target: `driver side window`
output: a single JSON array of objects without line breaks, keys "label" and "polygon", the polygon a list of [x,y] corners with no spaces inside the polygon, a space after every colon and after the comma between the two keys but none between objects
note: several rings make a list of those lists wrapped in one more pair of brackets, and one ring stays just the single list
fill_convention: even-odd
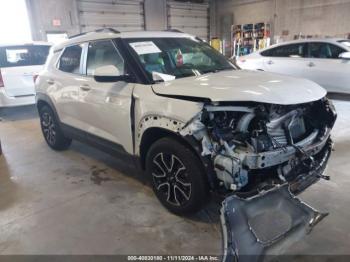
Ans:
[{"label": "driver side window", "polygon": [[339,59],[339,55],[344,52],[346,52],[345,50],[339,47],[332,44],[327,43],[323,43],[316,42],[312,43],[309,43],[309,57],[311,58],[330,59]]},{"label": "driver side window", "polygon": [[89,43],[87,59],[86,74],[90,76],[94,75],[94,71],[99,67],[112,65],[116,67],[121,75],[125,75],[125,65],[124,60],[119,52],[114,45],[111,40],[105,40],[101,41],[93,42]]},{"label": "driver side window", "polygon": [[279,46],[272,49],[269,49],[261,53],[262,56],[273,57],[286,57],[297,58],[301,58],[305,57],[305,49],[306,45],[303,43],[298,43],[296,44],[292,44]]}]

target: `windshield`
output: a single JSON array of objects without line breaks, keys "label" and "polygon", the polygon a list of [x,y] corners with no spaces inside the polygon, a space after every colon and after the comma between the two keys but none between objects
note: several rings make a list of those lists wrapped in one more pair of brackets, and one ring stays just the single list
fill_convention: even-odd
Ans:
[{"label": "windshield", "polygon": [[349,48],[350,48],[350,40],[340,40],[342,41],[337,41],[340,43],[344,45]]},{"label": "windshield", "polygon": [[222,55],[205,43],[195,39],[185,38],[158,38],[142,39],[139,38],[135,39],[125,39],[131,48],[136,54],[144,69],[151,78],[152,72],[156,72],[180,78],[191,76],[195,76],[224,70],[234,70],[234,66]]}]

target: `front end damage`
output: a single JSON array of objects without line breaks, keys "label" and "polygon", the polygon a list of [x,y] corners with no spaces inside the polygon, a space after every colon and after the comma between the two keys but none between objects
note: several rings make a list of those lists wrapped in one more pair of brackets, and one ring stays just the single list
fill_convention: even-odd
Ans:
[{"label": "front end damage", "polygon": [[[301,236],[301,232],[308,232],[324,216],[294,197],[321,178],[329,179],[324,173],[332,148],[330,133],[336,119],[336,112],[330,101],[325,98],[320,100],[303,104],[289,105],[281,105],[261,103],[218,103],[204,106],[203,110],[184,126],[180,132],[183,137],[194,139],[201,147],[201,156],[212,163],[215,184],[218,190],[230,195],[224,201],[222,211],[222,222],[226,238],[226,244],[227,257],[233,256],[238,258],[240,254],[249,254],[258,255],[265,254],[270,247],[280,247],[281,240],[284,244],[292,242],[281,239],[292,239],[287,236]],[[279,228],[273,227],[272,221],[276,224],[280,223]],[[273,232],[264,232],[269,228]]]}]

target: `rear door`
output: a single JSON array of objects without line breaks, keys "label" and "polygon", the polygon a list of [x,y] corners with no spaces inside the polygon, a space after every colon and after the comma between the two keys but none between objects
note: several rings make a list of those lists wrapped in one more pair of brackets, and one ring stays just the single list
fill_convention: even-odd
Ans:
[{"label": "rear door", "polygon": [[308,56],[306,65],[306,69],[307,77],[311,80],[319,84],[329,91],[332,92],[345,92],[350,93],[350,61],[339,58],[340,54],[348,51],[343,48],[337,45],[331,43],[321,42],[310,42],[308,45]]},{"label": "rear door", "polygon": [[89,127],[81,119],[81,113],[79,110],[80,96],[79,98],[80,88],[86,84],[86,80],[82,76],[83,49],[86,44],[78,44],[76,45],[68,46],[63,51],[58,61],[57,68],[52,69],[54,70],[53,75],[49,75],[46,81],[49,86],[50,93],[55,102],[55,106],[58,112],[59,117],[62,123],[85,131]]},{"label": "rear door", "polygon": [[279,46],[265,51],[261,52],[261,54],[264,58],[264,70],[270,72],[288,75],[298,77],[305,77],[305,68],[302,67],[305,66],[305,58],[307,47],[305,43],[294,43],[296,44],[291,44]]},{"label": "rear door", "polygon": [[3,78],[5,91],[8,96],[15,97],[26,96],[35,94],[34,81],[34,75],[36,75],[42,70],[49,52],[50,46],[44,45],[24,45],[22,46],[8,46],[0,48],[0,67]]}]

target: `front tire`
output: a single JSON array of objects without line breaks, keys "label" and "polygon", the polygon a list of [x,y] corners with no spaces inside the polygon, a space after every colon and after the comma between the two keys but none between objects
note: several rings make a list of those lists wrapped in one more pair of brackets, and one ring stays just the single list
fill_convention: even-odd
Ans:
[{"label": "front tire", "polygon": [[45,139],[47,143],[51,148],[55,150],[60,151],[67,149],[70,145],[72,141],[71,139],[65,137],[61,129],[53,111],[49,106],[43,106],[39,111],[40,120],[42,132]]},{"label": "front tire", "polygon": [[171,138],[163,138],[154,143],[151,147],[147,155],[146,162],[146,171],[151,180],[154,192],[161,203],[170,211],[179,215],[184,215],[197,212],[206,204],[209,197],[209,189],[207,181],[203,175],[203,170],[199,159],[189,148],[176,140]]}]

